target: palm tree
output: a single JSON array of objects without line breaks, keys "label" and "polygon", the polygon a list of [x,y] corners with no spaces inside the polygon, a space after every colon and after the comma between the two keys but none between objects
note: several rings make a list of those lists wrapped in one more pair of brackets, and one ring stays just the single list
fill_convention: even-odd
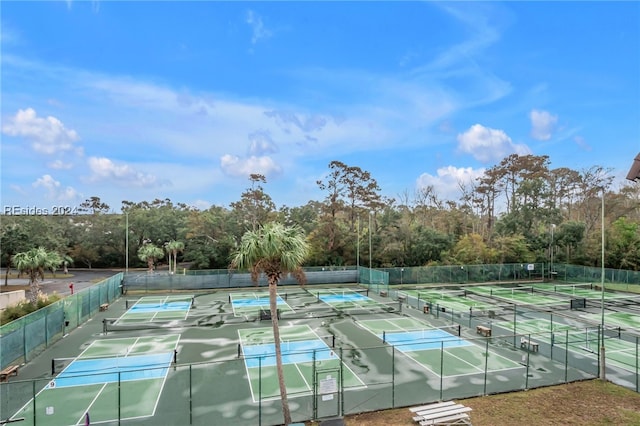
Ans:
[{"label": "palm tree", "polygon": [[58,267],[62,261],[59,255],[54,252],[48,252],[42,247],[37,247],[24,252],[16,253],[12,260],[16,268],[22,273],[27,273],[29,277],[30,294],[29,300],[34,306],[37,302],[40,291],[38,280],[44,278],[44,273],[45,269],[54,269]]},{"label": "palm tree", "polygon": [[279,223],[268,223],[263,226],[244,234],[237,252],[232,257],[231,268],[250,269],[253,282],[257,283],[260,274],[264,273],[268,279],[269,300],[275,347],[276,365],[285,424],[291,424],[291,418],[284,379],[278,322],[277,305],[277,285],[283,275],[291,274],[302,286],[307,280],[301,265],[309,253],[309,246],[305,238],[303,229],[296,227],[287,227]]},{"label": "palm tree", "polygon": [[[165,245],[170,254],[170,260],[173,256],[173,272],[176,273],[177,269],[177,254],[183,251],[185,246],[183,242],[179,241],[171,240]],[[169,270],[171,273],[171,263],[169,266]]]},{"label": "palm tree", "polygon": [[138,256],[142,261],[146,261],[149,269],[148,272],[153,272],[154,262],[159,258],[163,256],[163,250],[151,243],[147,243],[142,246],[138,251]]}]

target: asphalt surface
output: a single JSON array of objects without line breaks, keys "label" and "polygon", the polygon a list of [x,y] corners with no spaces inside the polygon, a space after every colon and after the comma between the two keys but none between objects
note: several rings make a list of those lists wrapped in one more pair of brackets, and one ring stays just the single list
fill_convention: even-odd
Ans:
[{"label": "asphalt surface", "polygon": [[[69,276],[62,276],[63,274],[59,271],[60,278],[48,278],[40,283],[42,293],[49,294],[56,293],[60,295],[67,295],[71,294],[70,284],[73,284],[73,291],[75,292],[92,285],[98,282],[117,274],[119,271],[114,270],[96,269],[69,269]],[[8,287],[15,286],[28,286],[29,282],[28,278],[16,278],[8,280]],[[0,284],[4,290],[5,276],[5,272],[3,268],[0,272]]]}]

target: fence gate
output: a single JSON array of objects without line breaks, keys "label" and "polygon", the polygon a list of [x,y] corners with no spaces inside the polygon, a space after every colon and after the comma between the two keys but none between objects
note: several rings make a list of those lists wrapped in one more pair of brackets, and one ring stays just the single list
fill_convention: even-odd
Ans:
[{"label": "fence gate", "polygon": [[314,419],[332,417],[336,417],[340,415],[341,399],[341,372],[339,368],[316,370],[314,378],[315,379],[314,388]]}]

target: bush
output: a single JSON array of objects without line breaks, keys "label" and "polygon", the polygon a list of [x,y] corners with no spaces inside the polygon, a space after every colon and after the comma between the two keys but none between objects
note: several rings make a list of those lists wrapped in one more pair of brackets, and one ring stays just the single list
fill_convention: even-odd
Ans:
[{"label": "bush", "polygon": [[54,294],[47,296],[41,293],[35,305],[32,303],[26,300],[19,302],[15,305],[9,306],[3,311],[0,317],[0,325],[3,325],[36,311],[37,310],[47,306],[61,299],[60,295]]}]

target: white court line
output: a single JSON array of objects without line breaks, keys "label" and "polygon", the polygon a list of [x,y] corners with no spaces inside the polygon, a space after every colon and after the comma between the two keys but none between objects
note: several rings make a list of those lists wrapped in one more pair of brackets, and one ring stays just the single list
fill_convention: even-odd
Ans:
[{"label": "white court line", "polygon": [[95,402],[104,390],[108,383],[104,383],[102,387],[98,392],[87,408],[85,412],[76,423],[77,424],[82,424],[83,421],[87,412],[89,412],[91,407],[93,406]]}]

